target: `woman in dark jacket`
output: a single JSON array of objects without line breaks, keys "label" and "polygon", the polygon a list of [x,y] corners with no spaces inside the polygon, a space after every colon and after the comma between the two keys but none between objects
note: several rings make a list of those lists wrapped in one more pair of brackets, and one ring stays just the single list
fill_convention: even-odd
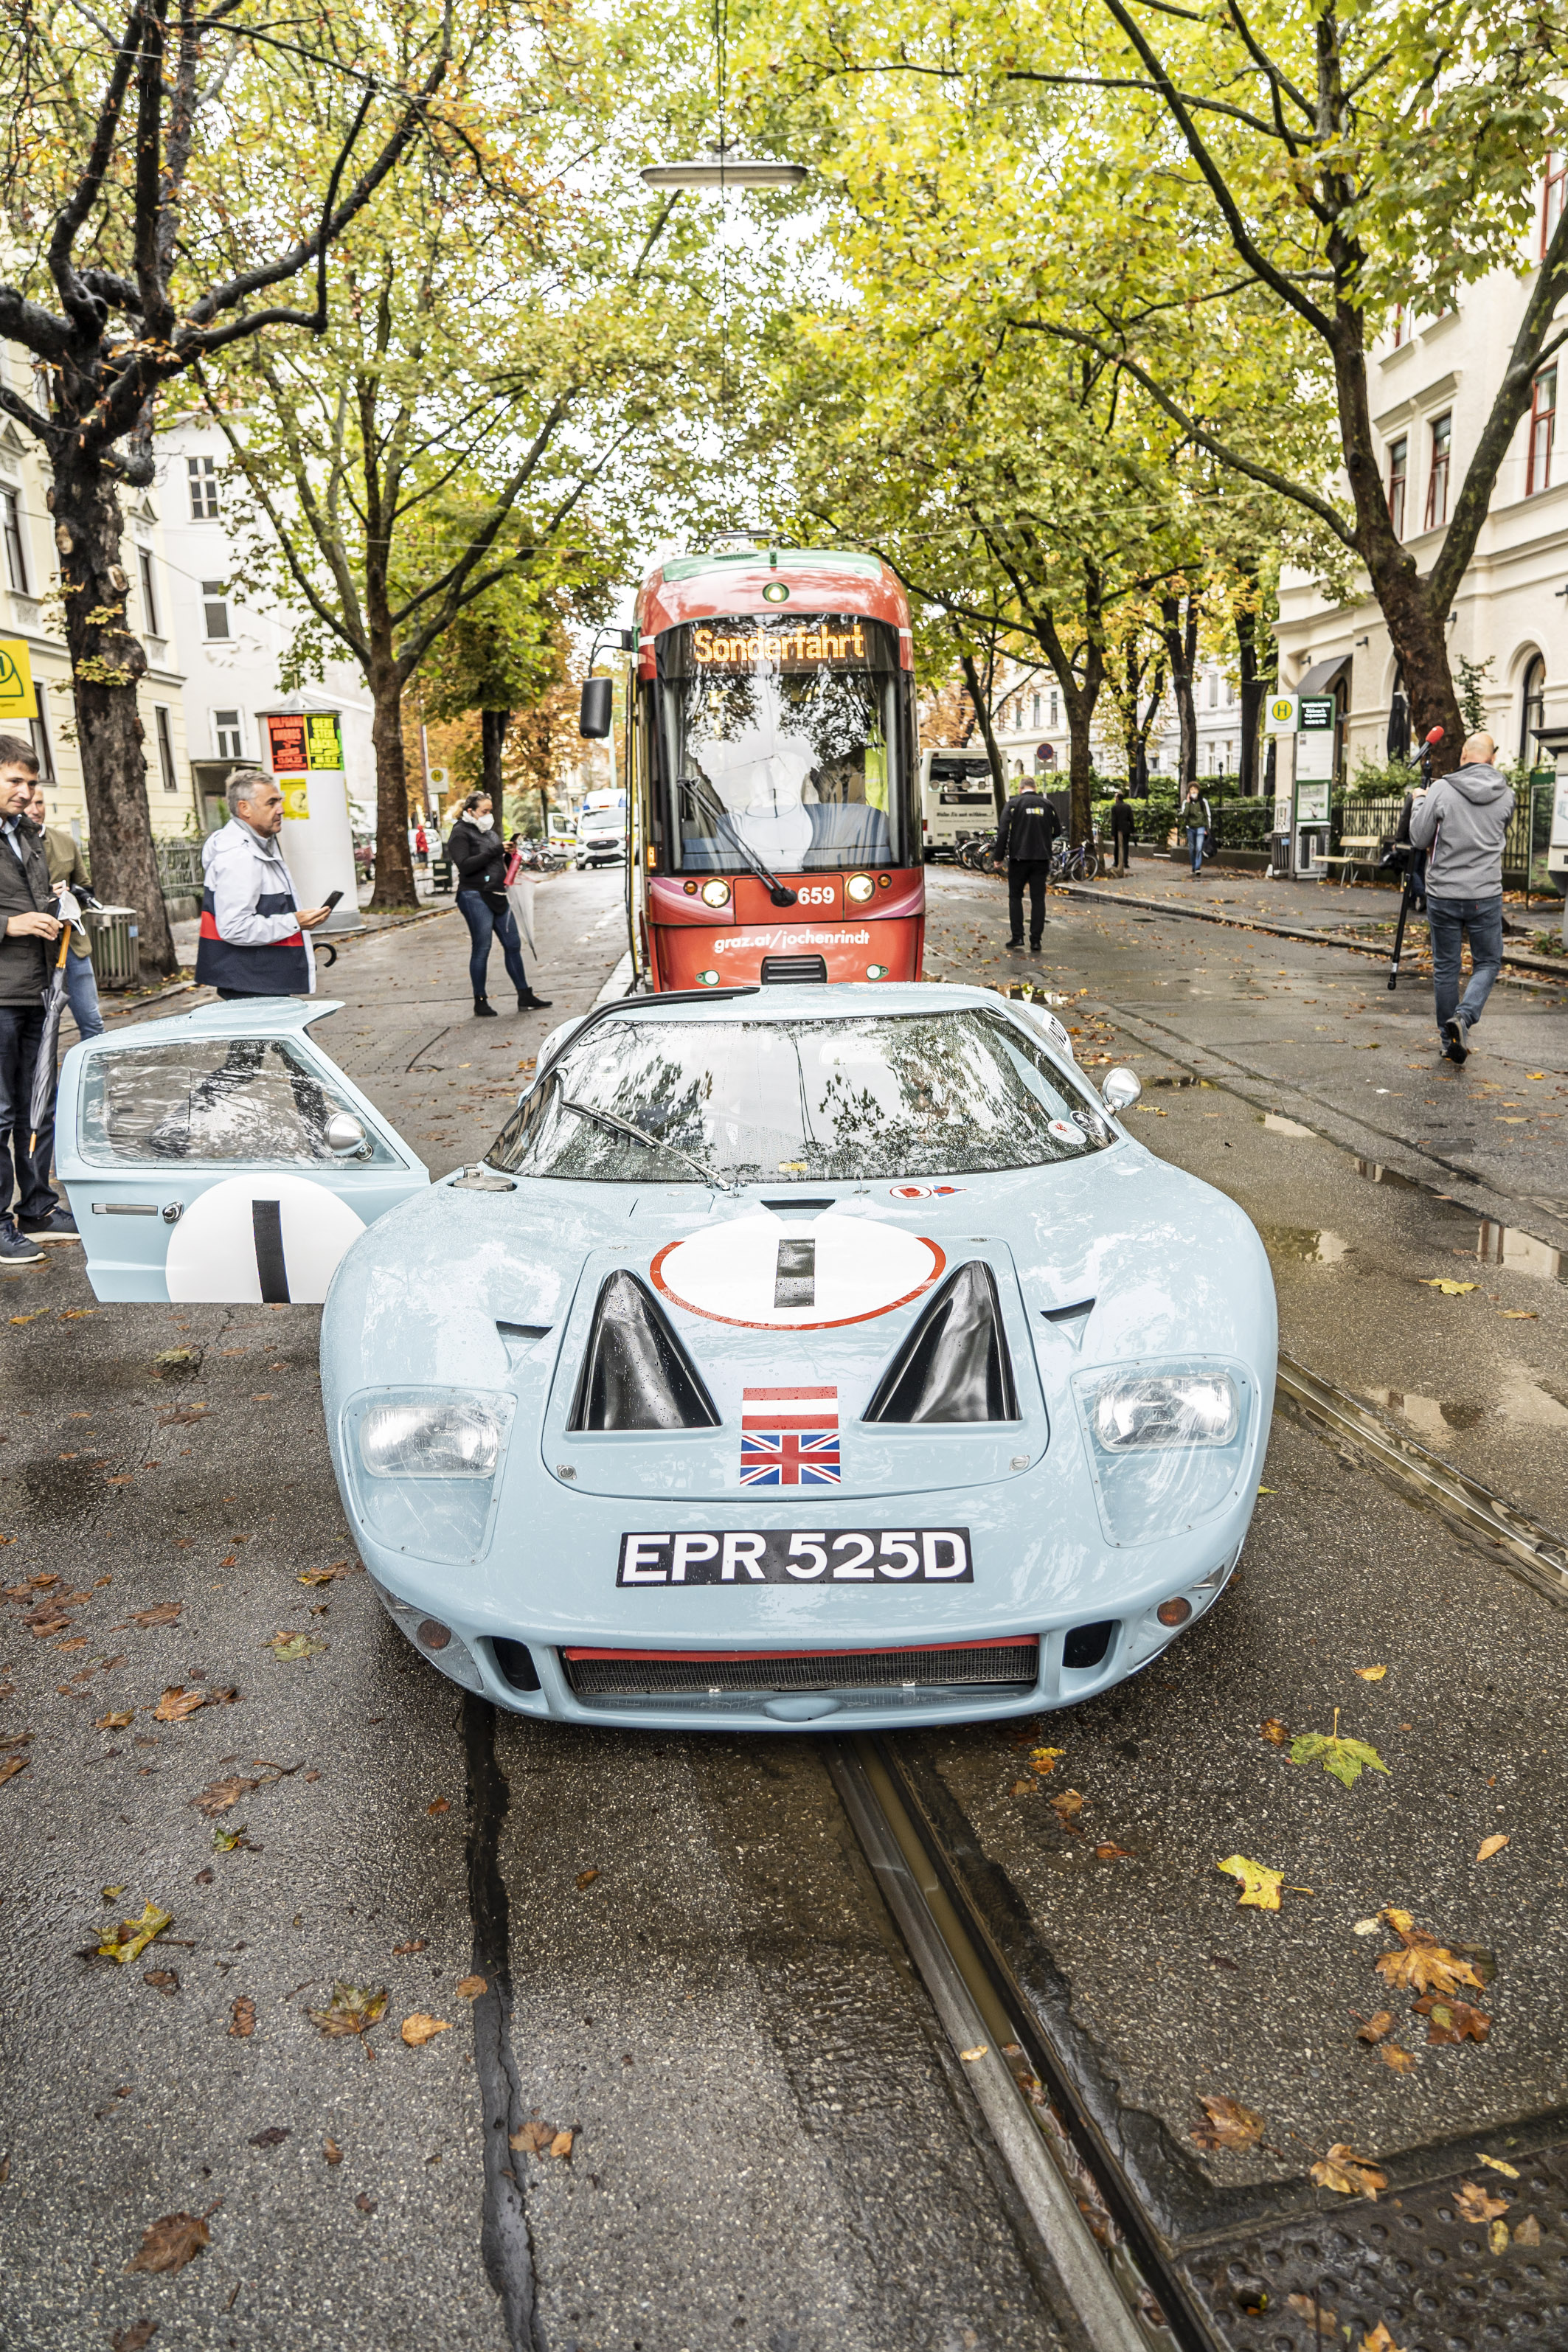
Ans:
[{"label": "woman in dark jacket", "polygon": [[457,885],[457,904],[468,925],[471,938],[470,973],[476,1017],[497,1017],[486,992],[488,963],[492,934],[500,940],[507,973],[516,990],[519,1010],[548,1009],[551,1002],[534,994],[526,977],[515,920],[504,894],[507,848],[494,826],[490,798],[485,793],[470,793],[447,843],[447,854]]}]

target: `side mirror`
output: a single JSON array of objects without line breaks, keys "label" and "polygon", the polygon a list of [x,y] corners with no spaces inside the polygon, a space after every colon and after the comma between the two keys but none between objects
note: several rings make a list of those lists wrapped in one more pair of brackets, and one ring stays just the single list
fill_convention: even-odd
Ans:
[{"label": "side mirror", "polygon": [[1101,1099],[1112,1116],[1118,1116],[1136,1104],[1141,1098],[1142,1089],[1139,1077],[1129,1067],[1118,1066],[1108,1073],[1100,1087]]},{"label": "side mirror", "polygon": [[323,1133],[324,1139],[330,1151],[339,1158],[368,1157],[369,1150],[365,1131],[360,1120],[348,1111],[338,1111],[328,1119]]},{"label": "side mirror", "polygon": [[579,734],[585,739],[602,740],[610,737],[613,720],[614,681],[611,677],[595,677],[584,681],[581,693]]}]

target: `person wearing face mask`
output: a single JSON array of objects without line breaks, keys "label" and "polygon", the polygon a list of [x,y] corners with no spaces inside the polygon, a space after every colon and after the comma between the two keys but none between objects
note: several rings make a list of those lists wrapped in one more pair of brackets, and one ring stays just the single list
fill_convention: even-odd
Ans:
[{"label": "person wearing face mask", "polygon": [[457,903],[470,932],[469,967],[476,1017],[497,1017],[487,995],[488,962],[492,936],[500,940],[507,974],[516,990],[519,1011],[548,1009],[551,1002],[534,994],[526,976],[516,923],[504,889],[509,854],[495,824],[489,795],[475,792],[465,800],[462,814],[447,838],[447,854],[457,885]]}]

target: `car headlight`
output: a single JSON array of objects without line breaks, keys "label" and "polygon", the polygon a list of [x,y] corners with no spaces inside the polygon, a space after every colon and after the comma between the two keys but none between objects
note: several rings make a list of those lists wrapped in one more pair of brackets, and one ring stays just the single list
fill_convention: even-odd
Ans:
[{"label": "car headlight", "polygon": [[374,1405],[360,1420],[357,1434],[361,1464],[371,1475],[379,1478],[437,1479],[491,1479],[499,1459],[503,1426],[497,1413],[478,1399],[421,1402],[409,1401]]},{"label": "car headlight", "polygon": [[427,1560],[458,1565],[478,1558],[489,1541],[499,1471],[516,1401],[506,1392],[430,1388],[375,1391],[350,1400],[342,1413],[342,1451],[353,1497],[368,1535],[387,1549]]},{"label": "car headlight", "polygon": [[1118,1547],[1153,1542],[1192,1530],[1226,1508],[1245,1487],[1255,1385],[1240,1367],[1194,1361],[1149,1369],[1081,1373],[1074,1383],[1096,1496],[1106,1535]]},{"label": "car headlight", "polygon": [[700,894],[703,903],[713,908],[721,908],[729,903],[731,897],[731,886],[725,881],[714,879],[705,882],[701,887]]},{"label": "car headlight", "polygon": [[872,877],[863,874],[853,874],[847,879],[844,885],[846,898],[853,903],[864,903],[875,896],[876,885]]},{"label": "car headlight", "polygon": [[1131,1448],[1224,1446],[1234,1438],[1240,1415],[1237,1385],[1226,1371],[1151,1376],[1117,1376],[1102,1383],[1094,1397],[1091,1425],[1096,1444],[1105,1452],[1121,1452]]}]

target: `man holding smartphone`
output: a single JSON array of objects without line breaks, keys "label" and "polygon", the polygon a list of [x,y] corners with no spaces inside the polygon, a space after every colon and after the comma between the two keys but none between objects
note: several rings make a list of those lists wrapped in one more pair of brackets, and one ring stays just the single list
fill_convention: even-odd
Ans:
[{"label": "man holding smartphone", "polygon": [[206,840],[203,852],[205,887],[195,973],[197,983],[213,985],[221,1000],[315,992],[314,960],[309,933],[327,921],[335,899],[313,909],[299,910],[293,884],[278,839],[283,820],[283,793],[273,778],[258,770],[240,770],[230,776],[226,790],[231,821]]}]

